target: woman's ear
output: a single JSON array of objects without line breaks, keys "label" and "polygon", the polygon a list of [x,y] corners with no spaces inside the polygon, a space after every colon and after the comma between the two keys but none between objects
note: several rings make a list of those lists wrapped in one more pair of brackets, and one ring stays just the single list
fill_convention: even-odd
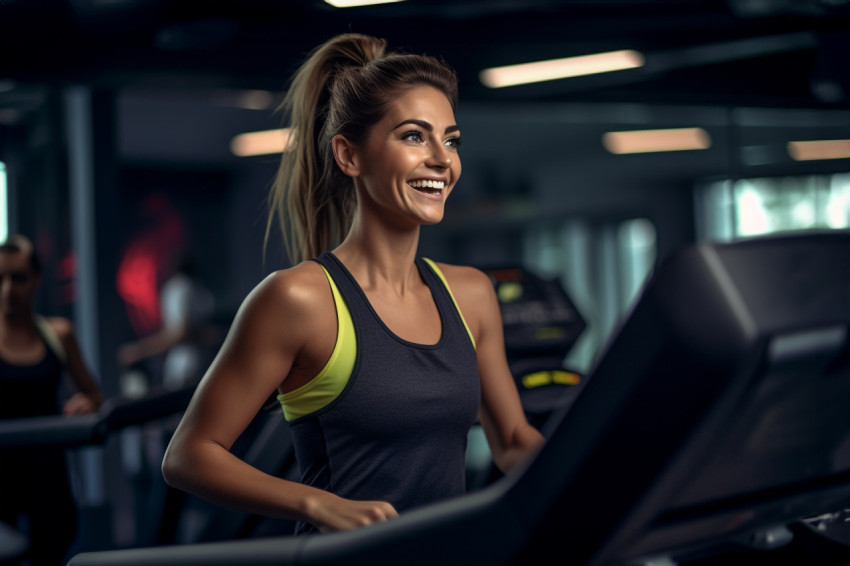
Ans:
[{"label": "woman's ear", "polygon": [[360,173],[356,151],[356,146],[341,134],[338,134],[332,138],[332,147],[335,159],[339,167],[344,174],[350,177],[357,177]]}]

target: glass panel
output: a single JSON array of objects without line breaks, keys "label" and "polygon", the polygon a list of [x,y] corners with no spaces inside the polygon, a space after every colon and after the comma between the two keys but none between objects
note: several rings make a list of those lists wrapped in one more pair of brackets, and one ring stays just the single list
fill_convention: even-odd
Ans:
[{"label": "glass panel", "polygon": [[697,221],[700,228],[699,239],[726,241],[741,237],[749,237],[789,231],[827,229],[845,229],[850,227],[850,174],[742,179],[734,182],[727,180],[712,183],[699,190],[698,199]]},{"label": "glass panel", "polygon": [[646,219],[640,218],[623,222],[619,227],[620,251],[622,266],[622,292],[621,305],[626,309],[630,308],[647,277],[651,272],[656,260],[656,233],[654,225]]},{"label": "glass panel", "polygon": [[831,228],[838,229],[844,229],[850,227],[850,174],[841,174],[833,176],[829,184],[829,192],[825,206],[825,213],[826,225]]},{"label": "glass panel", "polygon": [[523,264],[543,277],[557,277],[588,325],[565,359],[565,365],[581,372],[588,371],[609,336],[631,305],[652,269],[656,258],[656,233],[654,225],[646,219],[639,218],[622,222],[608,221],[593,223],[580,220],[566,220],[558,224],[536,225],[524,231]]}]

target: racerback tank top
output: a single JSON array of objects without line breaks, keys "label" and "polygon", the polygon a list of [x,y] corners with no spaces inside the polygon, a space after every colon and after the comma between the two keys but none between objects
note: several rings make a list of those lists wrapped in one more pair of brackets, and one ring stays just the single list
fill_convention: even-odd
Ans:
[{"label": "racerback tank top", "polygon": [[23,365],[11,364],[0,358],[0,419],[10,419],[52,415],[60,414],[61,410],[58,397],[64,365],[45,340],[45,356],[35,364]]},{"label": "racerback tank top", "polygon": [[[446,286],[422,258],[415,260],[419,273],[430,290],[441,318],[442,334],[437,344],[416,344],[395,335],[380,319],[355,279],[332,253],[325,252],[315,260],[325,268],[337,286],[349,309],[354,326],[357,346],[356,357],[350,378],[341,393],[326,406],[292,421],[290,425],[303,483],[355,500],[381,500],[390,502],[399,512],[465,493],[465,456],[468,431],[476,420],[480,402],[480,387],[475,350],[462,318]],[[315,526],[299,523],[296,533],[316,532]]]}]

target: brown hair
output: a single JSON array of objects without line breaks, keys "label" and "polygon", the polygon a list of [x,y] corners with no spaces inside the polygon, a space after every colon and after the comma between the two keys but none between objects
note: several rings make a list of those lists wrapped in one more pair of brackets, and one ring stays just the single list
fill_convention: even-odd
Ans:
[{"label": "brown hair", "polygon": [[333,155],[331,141],[339,133],[357,145],[365,140],[370,128],[384,116],[391,101],[410,88],[422,85],[433,86],[445,94],[455,110],[457,105],[457,81],[454,72],[442,61],[430,56],[387,52],[387,43],[383,39],[357,34],[344,34],[335,37],[314,49],[293,77],[281,108],[290,118],[291,135],[288,147],[283,153],[277,175],[269,196],[269,209],[264,248],[275,218],[280,224],[287,251],[293,264],[310,257],[314,257],[338,244],[349,229],[356,202],[352,181],[338,169]]},{"label": "brown hair", "polygon": [[15,253],[22,253],[28,256],[30,267],[33,274],[37,275],[41,275],[41,261],[31,241],[25,236],[18,234],[8,237],[4,242],[0,243],[0,251]]}]

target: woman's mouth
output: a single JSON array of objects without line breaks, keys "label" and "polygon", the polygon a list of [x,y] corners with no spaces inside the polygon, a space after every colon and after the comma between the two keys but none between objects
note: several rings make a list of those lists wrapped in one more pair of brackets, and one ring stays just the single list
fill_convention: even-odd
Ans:
[{"label": "woman's mouth", "polygon": [[414,189],[427,195],[434,196],[440,196],[446,184],[445,181],[419,179],[408,182],[409,185]]}]

